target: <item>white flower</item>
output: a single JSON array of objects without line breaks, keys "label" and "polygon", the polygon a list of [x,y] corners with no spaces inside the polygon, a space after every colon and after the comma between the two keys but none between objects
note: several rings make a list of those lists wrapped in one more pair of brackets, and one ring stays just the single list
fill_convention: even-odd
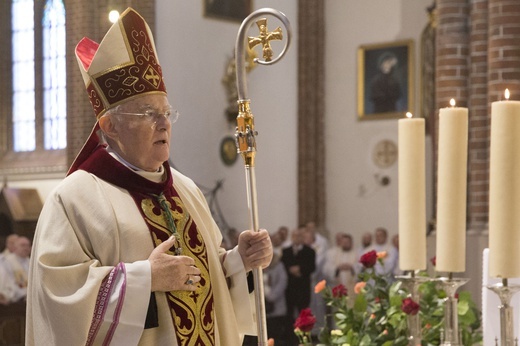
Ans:
[{"label": "white flower", "polygon": [[343,334],[343,332],[341,330],[337,329],[333,330],[330,331],[332,332],[330,332],[332,336],[342,336]]}]

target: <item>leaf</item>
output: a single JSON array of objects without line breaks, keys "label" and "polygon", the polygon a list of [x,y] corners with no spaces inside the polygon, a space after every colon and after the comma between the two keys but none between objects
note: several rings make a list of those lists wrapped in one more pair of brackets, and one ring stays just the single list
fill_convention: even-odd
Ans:
[{"label": "leaf", "polygon": [[390,304],[392,307],[396,307],[400,309],[400,306],[401,308],[403,298],[402,297],[398,295],[395,295],[390,297]]},{"label": "leaf", "polygon": [[399,294],[400,288],[401,290],[402,282],[400,281],[395,281],[390,287],[389,292],[389,296],[391,297]]},{"label": "leaf", "polygon": [[358,294],[354,302],[354,310],[358,312],[362,312],[366,311],[368,303],[364,295],[362,294]]},{"label": "leaf", "polygon": [[364,335],[362,339],[360,341],[359,346],[370,346],[372,345],[371,338],[370,339],[369,335]]},{"label": "leaf", "polygon": [[334,315],[336,319],[341,320],[345,320],[347,316],[345,315],[347,314],[341,313],[337,313]]},{"label": "leaf", "polygon": [[459,301],[457,305],[457,309],[459,317],[460,316],[464,315],[468,312],[469,308],[469,305],[467,301]]},{"label": "leaf", "polygon": [[394,345],[397,346],[404,346],[408,345],[408,341],[407,337],[403,336],[401,336],[394,340]]}]

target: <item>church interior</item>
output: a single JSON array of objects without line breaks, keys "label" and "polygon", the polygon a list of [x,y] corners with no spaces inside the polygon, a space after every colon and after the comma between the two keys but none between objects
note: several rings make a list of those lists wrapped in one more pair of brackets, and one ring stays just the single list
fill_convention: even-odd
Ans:
[{"label": "church interior", "polygon": [[[511,100],[520,100],[520,3],[515,0],[375,0],[371,1],[257,0],[242,1],[122,0],[33,0],[35,24],[41,22],[45,9],[50,3],[61,2],[65,11],[66,116],[66,145],[56,150],[44,149],[43,139],[45,131],[43,113],[44,70],[40,66],[45,56],[40,26],[34,25],[35,133],[35,149],[16,152],[13,143],[13,89],[12,48],[6,48],[0,59],[0,173],[2,191],[0,202],[0,249],[4,248],[5,236],[14,231],[31,236],[37,220],[37,214],[51,190],[65,177],[67,170],[89,135],[95,120],[74,55],[75,44],[85,35],[99,41],[111,24],[107,17],[110,11],[133,7],[144,16],[152,28],[171,104],[180,112],[180,119],[172,126],[171,164],[201,187],[225,236],[230,229],[247,229],[249,224],[244,163],[233,147],[236,123],[233,109],[235,100],[233,63],[236,36],[244,15],[258,9],[272,7],[284,13],[290,21],[290,31],[283,27],[284,38],[270,42],[275,56],[283,49],[289,34],[292,38],[286,55],[277,64],[252,66],[247,72],[247,84],[257,131],[256,177],[260,226],[273,232],[283,225],[292,229],[309,221],[315,221],[321,234],[332,242],[336,233],[347,232],[353,236],[355,247],[359,246],[362,234],[384,226],[392,237],[400,233],[399,153],[399,123],[407,112],[424,121],[424,221],[422,225],[426,238],[426,270],[435,276],[435,268],[430,262],[442,244],[436,243],[438,201],[439,114],[454,98],[456,106],[468,109],[467,148],[463,220],[464,243],[453,250],[464,257],[465,265],[452,275],[470,280],[463,286],[482,310],[497,315],[493,323],[499,324],[498,311],[485,306],[491,298],[483,289],[483,282],[494,282],[483,264],[484,250],[489,247],[491,103],[503,100],[506,87],[511,92]],[[371,94],[368,75],[376,73],[377,67],[371,67],[371,54],[386,50],[394,52],[401,77],[401,102],[394,110],[379,112],[371,109],[367,100]],[[0,40],[4,47],[11,47],[11,7],[17,0],[0,2]],[[0,330],[23,328],[23,308],[7,311],[0,305]],[[243,8],[241,13],[223,14],[211,8],[214,3]],[[268,18],[268,30],[272,31],[283,24]],[[520,233],[520,220],[506,232]],[[14,315],[22,318],[4,322]],[[511,182],[512,191],[518,182]]]}]

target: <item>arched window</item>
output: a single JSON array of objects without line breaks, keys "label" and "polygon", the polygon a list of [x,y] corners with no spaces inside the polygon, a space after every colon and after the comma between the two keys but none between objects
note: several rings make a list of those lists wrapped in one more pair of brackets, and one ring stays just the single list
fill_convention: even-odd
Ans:
[{"label": "arched window", "polygon": [[67,143],[66,108],[66,42],[65,11],[63,0],[10,0],[10,4],[3,6],[10,6],[10,61],[6,59],[11,68],[7,72],[11,86],[7,85],[2,97],[0,130],[6,135],[0,146],[0,173],[11,174],[41,172],[46,165],[49,171],[63,170]]}]

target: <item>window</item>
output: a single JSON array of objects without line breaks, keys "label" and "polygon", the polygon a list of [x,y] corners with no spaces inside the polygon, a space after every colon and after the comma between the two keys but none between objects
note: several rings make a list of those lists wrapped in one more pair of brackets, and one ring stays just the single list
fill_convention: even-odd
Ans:
[{"label": "window", "polygon": [[15,152],[24,151],[31,151],[35,150],[35,87],[34,34],[34,21],[27,19],[34,18],[33,8],[34,8],[33,0],[13,0],[12,3],[12,74],[12,91],[13,97],[12,101],[13,117],[13,146]]},{"label": "window", "polygon": [[10,75],[11,85],[7,85],[3,93],[0,117],[2,122],[0,129],[5,135],[0,147],[0,173],[32,173],[44,170],[56,171],[65,169],[65,149],[67,145],[66,92],[66,42],[65,9],[63,0],[10,0],[10,28],[11,36],[9,42],[11,54],[6,64],[11,66],[9,71],[3,65],[3,71]]},{"label": "window", "polygon": [[62,149],[66,147],[66,71],[65,10],[62,0],[48,0],[44,9],[42,24],[43,30],[43,75],[44,83],[43,88],[44,100],[44,149],[49,150],[58,149]]}]

